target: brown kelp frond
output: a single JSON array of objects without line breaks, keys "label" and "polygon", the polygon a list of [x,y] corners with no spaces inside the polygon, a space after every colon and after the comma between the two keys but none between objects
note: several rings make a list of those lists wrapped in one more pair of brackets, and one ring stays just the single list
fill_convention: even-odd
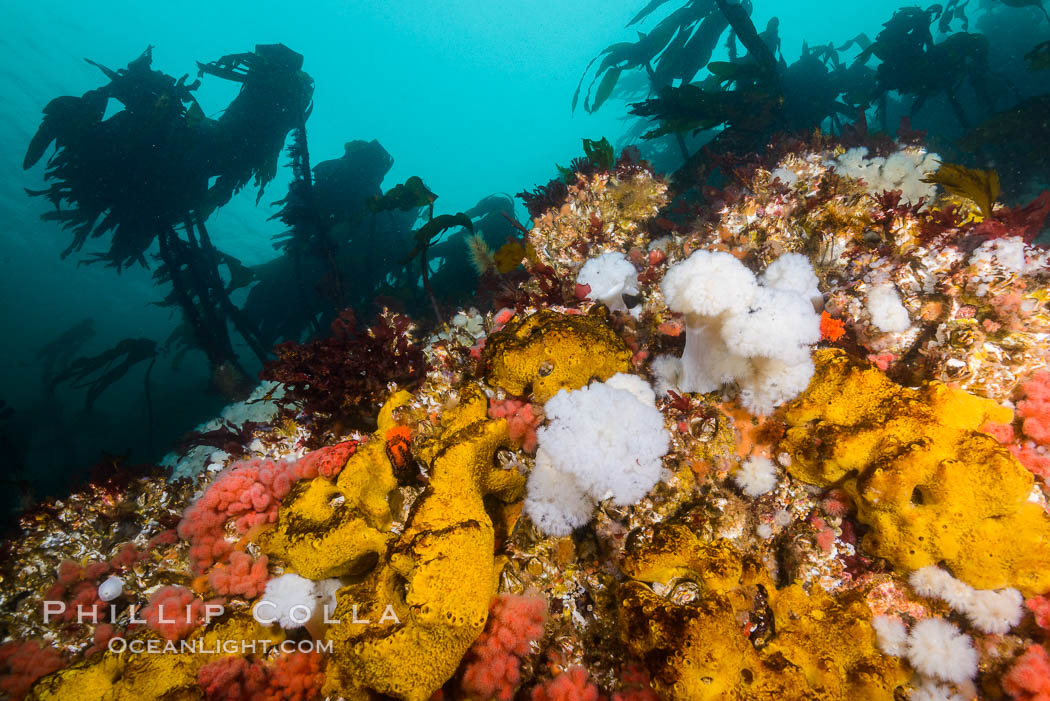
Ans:
[{"label": "brown kelp frond", "polygon": [[956,164],[942,163],[937,171],[923,178],[923,182],[939,184],[951,194],[968,199],[974,202],[985,218],[991,217],[994,204],[1000,193],[999,176],[995,170],[984,170],[970,168]]}]

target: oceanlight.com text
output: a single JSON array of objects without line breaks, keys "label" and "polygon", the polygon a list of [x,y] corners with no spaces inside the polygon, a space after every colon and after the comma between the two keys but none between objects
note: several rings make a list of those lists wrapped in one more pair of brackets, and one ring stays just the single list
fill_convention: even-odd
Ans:
[{"label": "oceanlight.com text", "polygon": [[276,643],[271,640],[248,640],[234,639],[206,641],[202,639],[174,641],[168,641],[157,639],[135,639],[129,640],[121,637],[111,638],[108,644],[108,651],[115,653],[129,652],[133,654],[168,654],[265,655],[274,648],[284,655],[294,652],[310,652],[331,653],[333,649],[333,642],[307,639],[298,641],[286,640]]}]

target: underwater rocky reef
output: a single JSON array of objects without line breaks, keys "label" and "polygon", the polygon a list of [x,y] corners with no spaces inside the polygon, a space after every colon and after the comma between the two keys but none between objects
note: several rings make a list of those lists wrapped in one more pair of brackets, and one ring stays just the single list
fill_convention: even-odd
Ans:
[{"label": "underwater rocky reef", "polygon": [[[113,456],[85,487],[26,509],[0,548],[0,697],[21,700],[334,699],[598,701],[1050,699],[1050,251],[1041,237],[1050,213],[1050,192],[1011,191],[1015,179],[938,154],[933,138],[902,123],[894,136],[867,128],[868,106],[886,123],[888,93],[955,100],[961,84],[897,83],[892,68],[914,27],[967,21],[962,4],[900,10],[848,69],[831,46],[790,66],[775,58],[776,26],[758,33],[741,5],[692,0],[638,41],[612,45],[574,99],[593,112],[610,97],[623,72],[648,67],[655,93],[634,108],[658,124],[651,137],[720,129],[704,147],[682,155],[677,173],[661,173],[638,149],[590,139],[558,179],[521,193],[531,221],[518,223],[509,197],[492,196],[466,212],[442,213],[421,177],[381,189],[393,158],[375,141],[347,142],[343,156],[311,166],[305,130],[314,88],[300,55],[278,44],[200,64],[200,74],[238,83],[237,96],[220,119],[205,117],[188,84],[153,69],[150,49],[89,94],[53,100],[25,158],[28,168],[56,141],[45,175],[56,219],[75,233],[70,252],[97,236],[109,240],[103,260],[118,269],[160,253],[157,282],[184,323],[170,343],[205,351],[212,380],[233,402],[154,467],[131,466]],[[205,219],[249,183],[265,187],[288,135],[293,180],[277,217],[287,226],[275,264],[250,270],[212,244]],[[150,186],[154,174],[117,169],[112,174],[165,201],[134,197],[95,176],[111,166],[106,146],[137,133],[183,167],[183,190]],[[157,358],[156,342],[132,338],[102,356],[80,359],[57,378],[89,387],[88,404],[134,365]],[[815,60],[828,80],[867,81],[868,97],[851,124],[841,123],[849,81],[818,105],[791,82]],[[974,34],[945,45],[919,40],[923,62],[982,55]],[[749,53],[709,64],[713,47],[726,32]],[[257,386],[233,346],[236,337],[260,360]],[[996,125],[974,126],[961,106],[957,118],[971,140]],[[699,63],[681,63],[689,36],[702,43]],[[980,96],[986,75],[974,68],[964,76]],[[689,82],[705,64],[712,76],[701,86]],[[230,295],[254,283],[241,308]],[[124,107],[102,119],[111,99]]]},{"label": "underwater rocky reef", "polygon": [[[0,647],[3,693],[29,699],[205,698],[592,699],[1044,699],[1050,684],[1050,531],[1046,480],[1050,473],[1050,269],[1047,250],[1031,243],[1046,210],[980,202],[965,188],[943,186],[945,168],[919,144],[872,139],[867,146],[819,136],[774,143],[766,155],[737,164],[731,184],[706,196],[713,206],[672,206],[667,180],[631,151],[571,176],[561,199],[536,215],[520,245],[521,279],[501,309],[463,308],[429,337],[396,315],[324,342],[285,346],[271,371],[290,388],[282,401],[267,384],[256,399],[271,413],[178,475],[111,477],[23,516],[20,536],[4,543],[0,600],[10,641]],[[368,383],[335,371],[361,362],[372,357]]]}]

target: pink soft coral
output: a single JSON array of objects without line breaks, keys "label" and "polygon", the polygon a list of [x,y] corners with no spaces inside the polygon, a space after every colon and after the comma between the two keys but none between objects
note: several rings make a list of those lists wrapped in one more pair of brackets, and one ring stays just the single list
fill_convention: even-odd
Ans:
[{"label": "pink soft coral", "polygon": [[108,607],[98,596],[98,587],[96,583],[89,581],[81,581],[71,589],[67,607],[63,617],[66,620],[82,623],[97,623],[105,620]]},{"label": "pink soft coral", "polygon": [[1010,447],[1011,451],[1032,473],[1045,479],[1050,479],[1050,411],[1050,371],[1043,370],[1033,374],[1020,388],[1025,398],[1017,402],[1016,413],[1022,419],[1021,428],[1022,436],[1019,443]]},{"label": "pink soft coral", "polygon": [[531,696],[532,701],[598,701],[598,691],[596,685],[590,682],[586,669],[580,666],[575,666],[569,668],[554,678],[542,685],[532,689]]},{"label": "pink soft coral", "polygon": [[1050,630],[1050,600],[1045,596],[1036,596],[1025,601],[1025,606],[1034,614],[1034,618],[1037,625],[1044,629]]},{"label": "pink soft coral", "polygon": [[522,399],[509,398],[490,402],[488,413],[490,418],[507,418],[509,436],[520,445],[525,452],[534,453],[537,447],[537,441],[536,430],[545,418],[541,408]]},{"label": "pink soft coral", "polygon": [[295,464],[295,474],[298,479],[313,479],[319,475],[329,479],[334,479],[342,470],[348,460],[354,453],[358,445],[358,441],[348,440],[316,450],[300,458]]},{"label": "pink soft coral", "polygon": [[1017,415],[1023,418],[1022,431],[1026,436],[1043,446],[1050,446],[1050,371],[1045,370],[1034,373],[1021,387],[1025,395],[1025,399],[1017,403]]},{"label": "pink soft coral", "polygon": [[1013,443],[1015,439],[1013,426],[1009,423],[1003,424],[992,422],[988,422],[980,427],[981,431],[990,435],[1000,443],[1005,445],[1009,445]]},{"label": "pink soft coral", "polygon": [[242,551],[233,551],[229,557],[229,563],[220,563],[213,568],[208,576],[208,582],[214,591],[220,595],[241,596],[251,599],[260,595],[264,590],[268,576],[268,559],[266,555],[262,555],[256,560],[252,560],[251,556]]},{"label": "pink soft coral", "polygon": [[873,354],[868,354],[867,359],[874,364],[881,370],[885,372],[889,367],[898,357],[892,353],[884,352],[885,353]]},{"label": "pink soft coral", "polygon": [[44,610],[46,615],[51,614],[46,602],[61,602],[66,605],[61,613],[52,614],[61,620],[82,623],[98,623],[106,620],[108,607],[98,596],[98,580],[110,571],[110,563],[93,561],[84,566],[70,560],[64,560],[59,564],[56,582],[47,591],[44,598]]},{"label": "pink soft coral", "polygon": [[981,430],[991,435],[1002,444],[1006,445],[1013,454],[1031,473],[1046,480],[1050,480],[1050,371],[1043,370],[1033,374],[1029,379],[1020,386],[1020,392],[1024,397],[1016,404],[1016,414],[1020,421],[1020,436],[1016,433],[1013,425],[990,423],[983,425]]},{"label": "pink soft coral", "polygon": [[186,636],[203,622],[205,613],[205,602],[195,596],[193,592],[183,586],[169,585],[155,591],[150,597],[146,606],[142,611],[142,617],[148,627],[168,640],[177,640]]},{"label": "pink soft coral", "polygon": [[[514,317],[516,313],[514,309],[505,307],[496,312],[493,318],[492,327],[489,331],[489,335],[500,330]],[[477,360],[481,358],[481,354],[486,344],[487,336],[481,336],[469,350],[470,357]]]},{"label": "pink soft coral", "polygon": [[70,560],[63,560],[58,567],[57,582],[64,586],[68,586],[82,579],[83,569],[78,563]]},{"label": "pink soft coral", "polygon": [[474,697],[504,701],[510,700],[520,679],[520,659],[529,653],[531,643],[542,637],[547,616],[547,601],[541,596],[523,596],[504,594],[494,599],[486,628],[469,652],[462,683],[464,691]]},{"label": "pink soft coral", "polygon": [[500,330],[515,316],[516,312],[513,308],[505,307],[495,313],[493,320],[493,331],[497,331]]},{"label": "pink soft coral", "polygon": [[232,519],[239,533],[243,534],[253,529],[276,521],[280,500],[289,492],[296,477],[294,463],[277,463],[270,460],[254,459],[236,463],[222,472],[199,499],[187,509],[178,527],[178,535],[191,543],[190,558],[196,573],[203,573],[217,562],[223,561],[233,548],[225,539],[225,525]]},{"label": "pink soft coral", "polygon": [[157,534],[150,539],[147,544],[147,550],[152,550],[159,547],[174,545],[178,540],[178,535],[175,529],[168,529]]},{"label": "pink soft coral", "polygon": [[64,667],[65,663],[57,649],[32,640],[26,641],[12,641],[0,645],[0,693],[7,698],[18,700],[23,698],[33,684],[42,677]]},{"label": "pink soft coral", "polygon": [[262,699],[267,685],[265,668],[259,663],[251,662],[241,657],[225,657],[203,665],[198,672],[197,681],[204,693],[206,699],[217,700],[240,701]]},{"label": "pink soft coral", "polygon": [[112,625],[107,623],[103,623],[96,626],[92,638],[92,645],[84,652],[84,658],[89,657],[95,653],[107,649],[109,643],[117,634],[116,628]]},{"label": "pink soft coral", "polygon": [[121,570],[129,568],[141,560],[145,558],[146,554],[139,551],[136,545],[132,542],[128,542],[123,544],[116,554],[109,562],[109,567],[115,570]]},{"label": "pink soft coral", "polygon": [[830,553],[836,538],[835,532],[830,527],[826,527],[816,532],[815,541],[818,547],[825,553]]},{"label": "pink soft coral", "polygon": [[294,652],[277,657],[271,665],[241,657],[224,657],[204,665],[198,672],[197,681],[206,699],[237,701],[309,701],[320,697],[324,676],[322,671],[323,657],[320,653]]},{"label": "pink soft coral", "polygon": [[1025,652],[1003,678],[1003,688],[1011,697],[1019,701],[1050,701],[1050,658],[1042,646],[1033,644],[1028,647]]},{"label": "pink soft coral", "polygon": [[308,701],[319,697],[325,677],[322,671],[323,657],[319,652],[300,652],[279,655],[268,671],[268,685],[263,698],[267,701]]},{"label": "pink soft coral", "polygon": [[625,667],[622,673],[621,681],[622,689],[612,694],[611,701],[659,701],[657,694],[652,690],[649,675],[643,666],[636,662],[632,662]]},{"label": "pink soft coral", "polygon": [[1040,446],[1030,445],[1015,446],[1010,447],[1011,451],[1018,460],[1031,472],[1035,475],[1050,481],[1050,456],[1045,451],[1046,449]]}]

